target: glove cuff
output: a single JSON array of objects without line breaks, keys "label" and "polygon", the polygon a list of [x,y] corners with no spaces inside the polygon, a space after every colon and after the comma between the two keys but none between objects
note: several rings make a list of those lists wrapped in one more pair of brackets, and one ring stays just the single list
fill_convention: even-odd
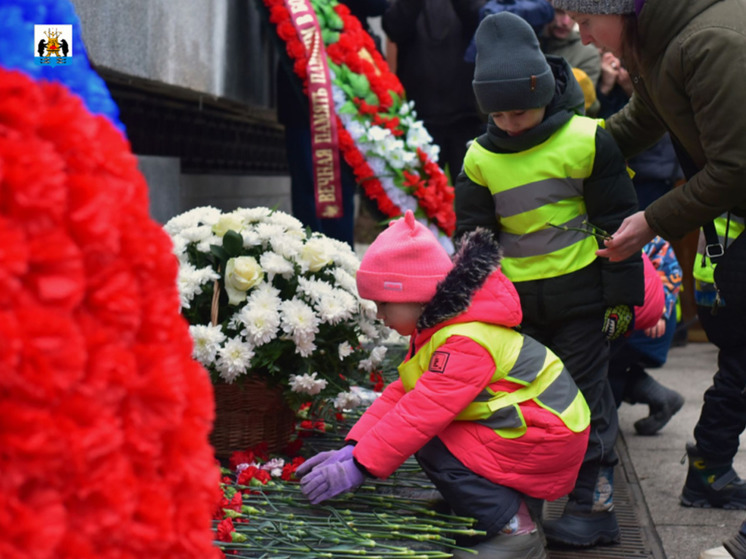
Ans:
[{"label": "glove cuff", "polygon": [[372,474],[371,474],[369,470],[364,466],[353,456],[353,462],[356,467],[367,477],[371,478],[375,478],[377,477]]}]

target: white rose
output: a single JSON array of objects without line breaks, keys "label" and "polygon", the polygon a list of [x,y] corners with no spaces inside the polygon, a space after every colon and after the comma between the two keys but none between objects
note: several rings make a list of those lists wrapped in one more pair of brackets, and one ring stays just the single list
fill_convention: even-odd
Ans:
[{"label": "white rose", "polygon": [[240,232],[244,225],[243,220],[238,216],[234,214],[225,214],[218,219],[216,223],[212,227],[212,232],[222,238],[228,230],[232,230],[236,232]]},{"label": "white rose", "polygon": [[322,239],[314,238],[310,238],[306,243],[301,250],[300,256],[304,263],[311,272],[317,272],[332,262],[328,243]]},{"label": "white rose", "polygon": [[243,256],[229,259],[226,265],[225,282],[225,288],[229,297],[229,304],[236,305],[246,300],[246,292],[253,287],[260,283],[264,277],[264,273],[261,267],[255,258],[248,256]]}]

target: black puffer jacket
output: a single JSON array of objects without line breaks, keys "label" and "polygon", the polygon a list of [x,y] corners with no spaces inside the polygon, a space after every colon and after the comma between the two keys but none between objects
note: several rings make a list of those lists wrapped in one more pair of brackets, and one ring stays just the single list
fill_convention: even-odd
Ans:
[{"label": "black puffer jacket", "polygon": [[[515,282],[525,316],[533,321],[547,323],[564,320],[569,317],[586,316],[602,312],[608,306],[620,304],[642,305],[644,290],[643,267],[641,254],[624,261],[612,263],[600,257],[584,268],[577,271],[549,279]],[[623,220],[637,210],[637,198],[623,158],[613,139],[603,128],[598,127],[595,139],[595,157],[591,174],[583,183],[583,197],[590,222],[603,230],[615,232]],[[539,146],[577,114],[581,114],[584,101],[583,94],[566,61],[559,57],[547,56],[557,81],[555,95],[547,109],[544,120],[536,127],[516,137],[511,137],[491,123],[486,134],[476,139],[483,148],[496,153],[515,153]],[[462,171],[455,184],[455,204],[457,221],[456,242],[466,232],[479,227],[490,227],[499,238],[499,223],[492,195],[487,187],[474,182]]]}]

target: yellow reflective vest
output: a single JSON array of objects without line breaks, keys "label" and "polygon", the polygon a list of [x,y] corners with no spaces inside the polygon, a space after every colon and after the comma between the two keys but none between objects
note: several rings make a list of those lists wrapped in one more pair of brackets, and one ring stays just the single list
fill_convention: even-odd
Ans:
[{"label": "yellow reflective vest", "polygon": [[[471,404],[458,414],[456,420],[477,422],[492,428],[499,436],[510,439],[518,438],[527,431],[520,405],[531,400],[548,412],[558,416],[571,431],[578,433],[586,429],[590,421],[590,413],[586,402],[569,373],[559,358],[547,348],[535,340],[503,326],[478,322],[469,322],[446,326],[434,333],[427,343],[410,359],[399,366],[399,374],[405,390],[412,390],[419,379],[429,368],[434,352],[453,335],[468,337],[486,349],[494,360],[495,370],[488,384]],[[489,387],[503,379],[522,386],[511,392],[495,390]]]},{"label": "yellow reflective vest", "polygon": [[598,243],[594,236],[576,230],[562,230],[552,226],[586,228],[587,214],[583,193],[583,181],[591,175],[595,156],[595,141],[598,121],[577,114],[543,143],[518,153],[494,153],[474,142],[468,151],[464,163],[464,171],[471,181],[488,188],[493,198],[500,229],[500,241],[503,252],[501,263],[504,273],[514,282],[551,278],[573,272],[585,267],[595,260]]}]

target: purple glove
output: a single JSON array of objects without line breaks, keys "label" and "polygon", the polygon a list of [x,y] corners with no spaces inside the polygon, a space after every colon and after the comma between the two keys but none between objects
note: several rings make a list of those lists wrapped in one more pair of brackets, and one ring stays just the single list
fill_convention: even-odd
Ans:
[{"label": "purple glove", "polygon": [[362,471],[358,468],[353,459],[349,459],[332,463],[323,464],[315,468],[301,480],[302,491],[312,504],[317,504],[346,492],[356,490],[363,482],[365,477]]},{"label": "purple glove", "polygon": [[296,477],[299,479],[306,475],[315,467],[323,464],[325,465],[351,459],[354,447],[353,445],[347,445],[341,449],[318,453],[306,461],[297,468],[295,472]]}]

